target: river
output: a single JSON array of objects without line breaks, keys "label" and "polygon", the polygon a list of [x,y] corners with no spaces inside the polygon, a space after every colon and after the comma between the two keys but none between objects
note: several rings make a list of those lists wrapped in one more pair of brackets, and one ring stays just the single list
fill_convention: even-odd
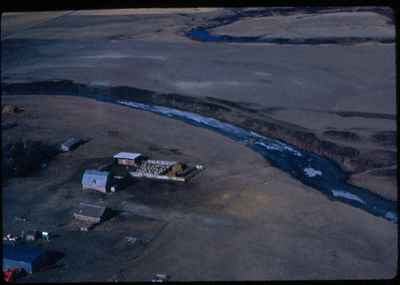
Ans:
[{"label": "river", "polygon": [[341,169],[337,163],[314,153],[300,149],[288,143],[259,134],[213,118],[204,116],[194,113],[157,105],[153,103],[141,103],[134,101],[135,96],[141,96],[145,98],[151,98],[153,92],[129,87],[113,87],[109,88],[88,86],[67,81],[50,82],[12,83],[2,83],[3,95],[37,95],[46,94],[84,97],[154,113],[174,119],[180,120],[195,126],[209,129],[217,132],[247,146],[254,151],[260,154],[274,166],[289,174],[296,179],[326,195],[329,199],[343,202],[362,209],[376,216],[382,217],[390,221],[397,223],[398,218],[396,202],[382,197],[366,189],[347,184],[348,174]]},{"label": "river", "polygon": [[[193,40],[203,42],[247,43],[266,43],[290,45],[311,45],[334,44],[349,44],[372,43],[391,44],[395,43],[395,37],[380,37],[350,36],[344,37],[332,36],[295,38],[279,37],[247,36],[235,36],[220,34],[212,34],[209,30],[219,27],[231,24],[243,18],[270,17],[276,15],[292,15],[298,13],[303,14],[321,14],[343,12],[354,12],[344,8],[334,11],[324,10],[324,7],[270,7],[265,9],[245,11],[237,11],[232,14],[222,16],[209,20],[209,23],[202,26],[195,27],[186,32],[185,36]],[[374,7],[365,7],[364,11],[372,12],[385,15],[389,21],[393,21],[393,15]]]},{"label": "river", "polygon": [[184,121],[195,126],[208,128],[228,137],[238,142],[246,144],[250,148],[260,154],[274,166],[288,173],[305,184],[323,193],[333,200],[337,200],[365,210],[375,215],[397,223],[397,218],[396,203],[386,199],[365,189],[354,186],[346,182],[348,175],[342,171],[338,165],[332,161],[317,155],[313,153],[298,149],[294,146],[275,139],[268,138],[257,133],[208,117],[185,111],[154,105],[150,105],[131,101],[117,100],[116,103],[133,108],[151,112],[172,118]]}]

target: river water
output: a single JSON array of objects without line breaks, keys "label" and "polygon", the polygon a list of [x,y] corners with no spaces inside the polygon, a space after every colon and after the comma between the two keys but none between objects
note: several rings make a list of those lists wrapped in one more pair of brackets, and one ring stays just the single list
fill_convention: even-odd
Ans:
[{"label": "river water", "polygon": [[[149,111],[185,121],[196,126],[209,128],[231,138],[236,141],[245,143],[250,148],[259,153],[276,167],[288,173],[305,184],[327,195],[329,199],[340,201],[365,210],[375,215],[397,223],[397,212],[396,203],[386,199],[365,189],[360,188],[347,183],[348,174],[342,171],[338,165],[334,162],[310,152],[304,151],[281,141],[268,138],[256,133],[213,119],[190,113],[158,106],[152,106],[126,101],[119,101],[120,104],[143,110]],[[382,38],[352,37],[342,38],[334,37],[294,39],[284,38],[265,38],[254,36],[240,36],[218,35],[211,34],[208,30],[219,26],[230,24],[244,16],[240,14],[219,19],[219,23],[208,27],[201,27],[193,28],[185,34],[190,39],[203,42],[260,43],[291,44],[310,44],[308,45],[355,43],[369,42],[394,43],[394,38]],[[253,16],[259,16],[263,13],[255,12]]]},{"label": "river water", "polygon": [[193,113],[155,105],[151,105],[123,100],[117,100],[116,103],[133,108],[151,112],[172,118],[184,121],[192,125],[210,129],[228,137],[238,142],[246,144],[250,148],[260,154],[274,166],[286,172],[306,185],[318,190],[326,195],[332,200],[337,200],[365,210],[372,214],[376,215],[397,223],[397,216],[396,203],[386,199],[365,189],[353,186],[346,182],[348,175],[340,169],[336,163],[313,153],[298,149],[296,147],[278,140],[269,138],[256,133],[212,118],[203,116]]},{"label": "river water", "polygon": [[382,43],[395,43],[395,38],[375,37],[332,37],[310,38],[293,38],[275,37],[247,36],[239,36],[221,35],[211,34],[207,29],[201,28],[195,28],[186,33],[186,36],[193,40],[204,42],[216,42],[239,43],[267,43],[293,45],[311,45],[334,44],[349,44],[373,42]]},{"label": "river water", "polygon": [[368,190],[347,183],[348,175],[333,161],[311,152],[306,151],[279,140],[266,137],[259,134],[210,117],[203,116],[194,113],[146,103],[134,102],[135,95],[148,97],[151,92],[134,88],[108,88],[92,87],[65,81],[56,81],[54,82],[39,82],[10,84],[2,83],[2,94],[29,95],[39,95],[46,94],[83,97],[151,112],[174,119],[180,120],[195,126],[210,129],[245,145],[254,151],[260,154],[274,166],[289,174],[296,179],[309,186],[325,194],[329,199],[343,202],[362,209],[372,214],[396,223],[398,218],[396,202],[384,198]]},{"label": "river water", "polygon": [[[216,18],[203,26],[195,27],[185,33],[185,36],[195,41],[208,42],[245,43],[267,43],[291,45],[304,45],[339,44],[351,44],[372,42],[384,44],[391,44],[395,43],[395,37],[380,37],[376,36],[372,37],[356,36],[350,36],[342,37],[326,35],[322,37],[295,38],[279,37],[247,36],[235,36],[220,34],[211,34],[209,30],[219,27],[231,24],[243,18],[269,17],[274,15],[289,15],[288,12],[293,13],[307,14],[312,15],[316,13],[320,15],[329,12],[320,7],[269,7],[269,8],[250,11],[237,11],[233,14],[225,15]],[[367,10],[374,13],[381,13],[383,12],[371,7]],[[393,16],[386,13],[384,15],[389,17],[390,21],[393,21]]]}]

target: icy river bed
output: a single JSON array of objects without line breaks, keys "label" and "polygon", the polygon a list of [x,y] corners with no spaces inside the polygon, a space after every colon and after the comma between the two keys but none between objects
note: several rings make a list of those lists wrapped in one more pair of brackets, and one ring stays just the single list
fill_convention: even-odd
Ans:
[{"label": "icy river bed", "polygon": [[213,130],[245,145],[260,154],[274,166],[286,172],[306,185],[318,190],[328,196],[329,199],[340,201],[365,210],[372,214],[376,215],[397,223],[397,218],[396,203],[386,199],[365,189],[354,186],[346,182],[348,175],[334,162],[310,152],[305,151],[278,140],[269,138],[256,133],[212,118],[185,111],[155,105],[151,105],[123,100],[117,100],[116,103],[138,109],[155,113],[172,118],[184,121],[188,123],[200,127],[204,127]]}]

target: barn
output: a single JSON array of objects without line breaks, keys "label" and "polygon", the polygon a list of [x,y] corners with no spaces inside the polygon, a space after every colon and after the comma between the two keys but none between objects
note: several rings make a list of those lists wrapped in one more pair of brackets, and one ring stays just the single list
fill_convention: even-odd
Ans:
[{"label": "barn", "polygon": [[110,172],[106,171],[90,170],[86,170],[83,175],[82,180],[82,188],[83,190],[88,189],[96,190],[105,193],[109,191],[111,182],[111,176]]}]

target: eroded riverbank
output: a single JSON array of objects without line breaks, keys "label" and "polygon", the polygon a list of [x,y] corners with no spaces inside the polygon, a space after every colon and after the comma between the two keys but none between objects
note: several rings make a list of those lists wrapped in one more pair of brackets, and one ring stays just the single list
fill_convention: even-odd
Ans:
[{"label": "eroded riverbank", "polygon": [[[320,148],[314,151],[315,141],[308,145],[309,150],[296,147],[296,143],[292,145],[277,139],[281,139],[280,134],[286,135],[298,144],[305,139],[298,134],[307,134],[310,139],[316,136],[297,126],[282,122],[271,120],[253,121],[253,129],[243,128],[243,115],[235,114],[230,118],[237,124],[233,125],[224,118],[224,114],[234,114],[232,108],[200,99],[176,94],[156,94],[150,91],[127,87],[113,87],[109,88],[88,86],[70,81],[58,81],[54,82],[42,82],[3,84],[3,93],[19,95],[26,94],[47,94],[81,96],[124,105],[143,110],[149,111],[184,121],[198,126],[210,128],[235,140],[246,144],[252,149],[260,153],[275,166],[283,170],[304,183],[324,193],[330,198],[344,202],[363,209],[375,215],[380,216],[392,221],[397,221],[396,203],[383,198],[376,194],[365,189],[353,186],[347,183],[348,174],[333,162],[323,157],[316,155],[321,148],[327,153],[335,154],[332,149],[337,152],[342,149],[351,151],[350,147],[343,147],[330,142],[324,142],[318,139],[314,140],[321,143]],[[266,132],[258,132],[257,128],[263,128],[265,123],[273,136]],[[349,152],[356,157],[360,154],[356,152]],[[223,117],[225,122],[219,121],[219,117]],[[345,160],[346,154],[339,153]],[[382,163],[381,161],[375,162],[373,158],[369,158],[375,163]],[[247,119],[252,116],[247,113]]]},{"label": "eroded riverbank", "polygon": [[[47,230],[61,235],[45,245],[65,251],[64,267],[35,274],[27,278],[26,282],[53,282],[98,281],[111,280],[114,274],[119,281],[147,281],[156,272],[167,272],[177,281],[253,280],[310,279],[355,279],[391,278],[395,275],[397,259],[397,225],[346,203],[331,201],[323,194],[308,187],[277,168],[273,167],[260,155],[245,146],[206,128],[195,127],[184,122],[144,111],[81,97],[28,95],[24,96],[3,96],[3,103],[23,107],[25,111],[16,115],[18,126],[3,133],[3,137],[38,139],[55,143],[70,135],[93,138],[90,142],[53,161],[36,176],[12,179],[3,189],[3,217],[4,231],[12,233],[30,229]],[[136,151],[162,159],[197,162],[206,166],[204,172],[187,184],[179,185],[146,181],[138,181],[122,191],[108,195],[80,190],[81,175],[84,169],[95,167],[120,150]],[[82,201],[104,204],[125,214],[142,216],[122,224],[118,220],[110,220],[93,232],[89,240],[86,232],[79,236],[67,233],[71,226],[71,211]],[[168,223],[159,236],[153,240],[144,254],[135,259],[138,253],[137,249],[123,247],[122,233],[129,235],[145,230],[150,235],[160,219]],[[14,216],[26,216],[30,223],[15,220]],[[113,252],[116,258],[107,259],[108,252]],[[101,247],[108,244],[112,250],[104,251]],[[187,273],[188,264],[195,269]],[[211,254],[217,250],[222,254]],[[80,257],[79,265],[74,261]],[[275,260],[286,260],[282,264]],[[237,259],[238,254],[245,258]]]}]

